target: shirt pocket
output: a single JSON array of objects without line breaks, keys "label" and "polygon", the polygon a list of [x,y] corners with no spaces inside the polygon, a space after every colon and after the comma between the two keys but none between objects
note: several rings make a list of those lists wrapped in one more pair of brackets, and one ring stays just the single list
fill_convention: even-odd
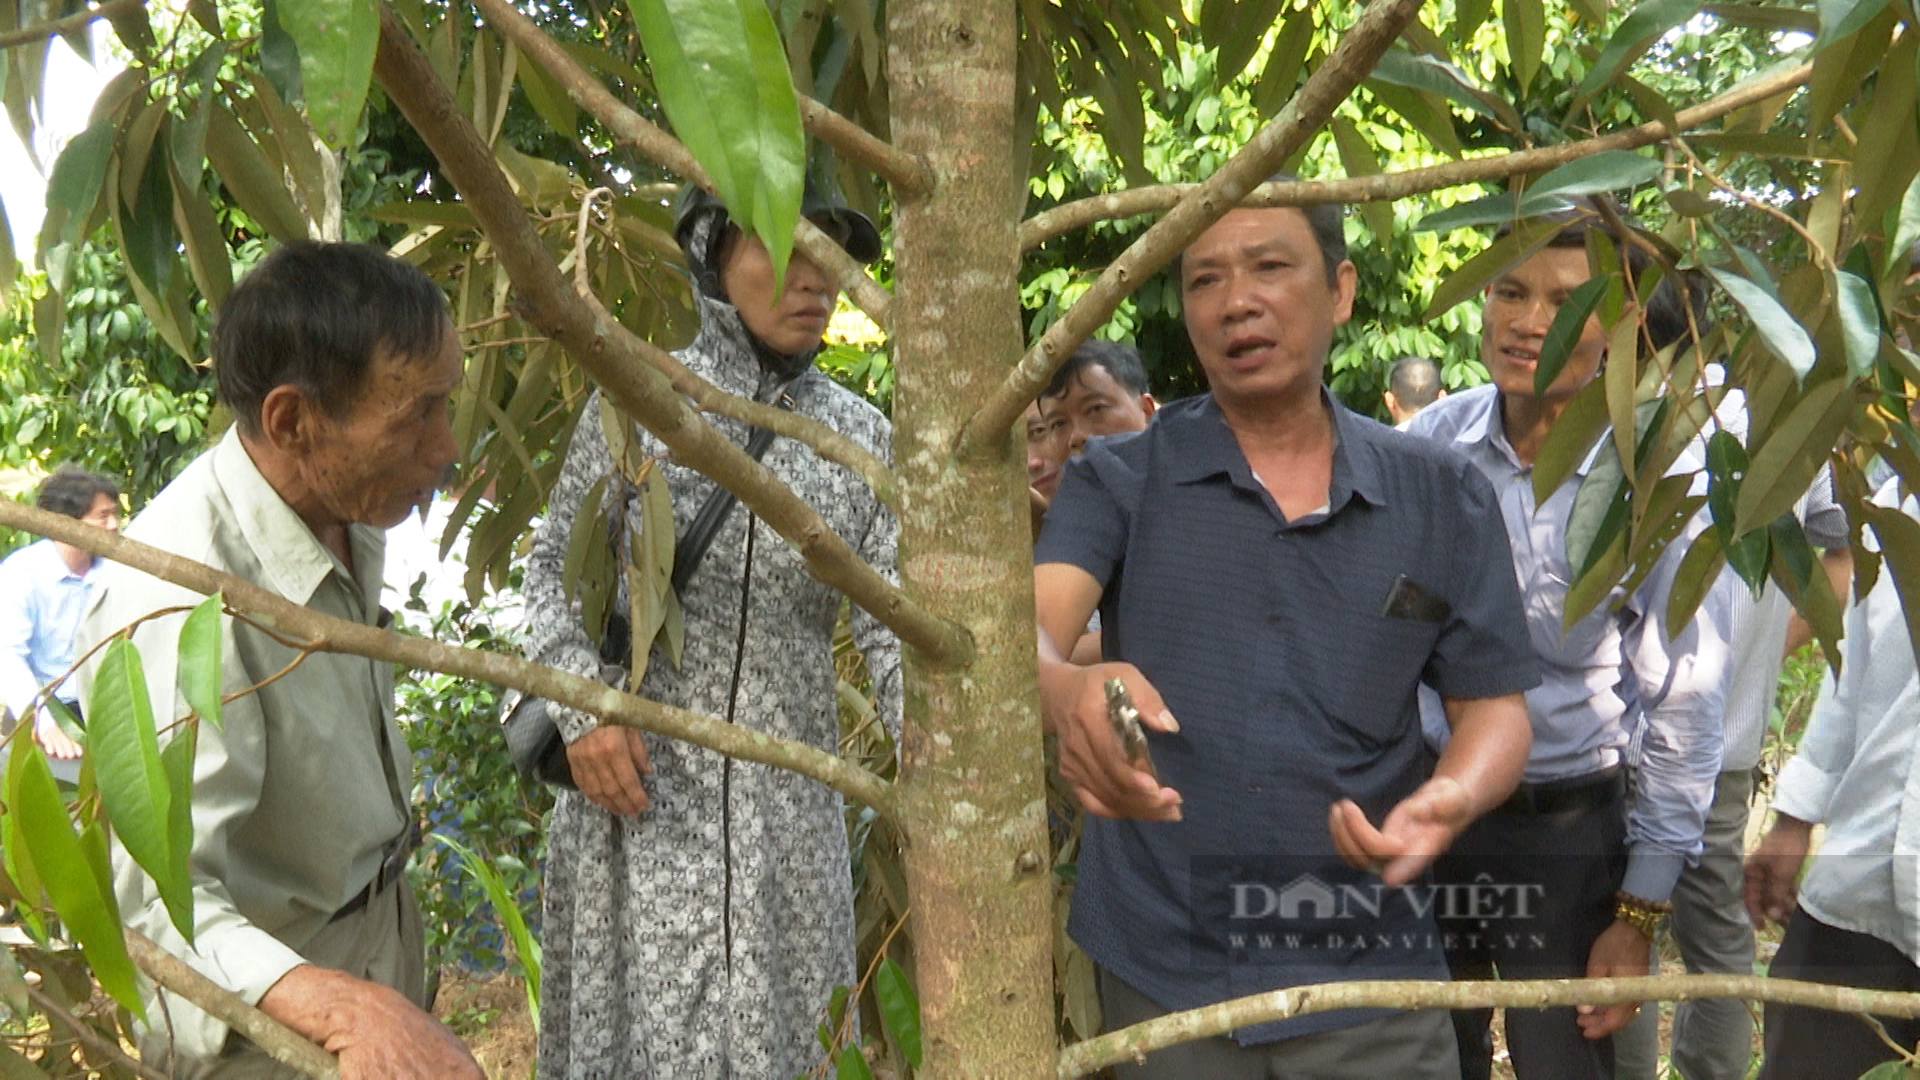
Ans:
[{"label": "shirt pocket", "polygon": [[1336,643],[1335,661],[1323,670],[1341,679],[1330,696],[1336,722],[1371,749],[1390,744],[1417,726],[1416,690],[1442,627],[1442,623],[1371,615],[1360,620],[1352,638]]}]

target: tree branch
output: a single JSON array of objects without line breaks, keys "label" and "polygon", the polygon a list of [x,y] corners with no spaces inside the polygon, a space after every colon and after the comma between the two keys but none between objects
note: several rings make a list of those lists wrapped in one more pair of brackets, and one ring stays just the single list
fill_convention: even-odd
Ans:
[{"label": "tree branch", "polygon": [[972,648],[966,630],[925,610],[858,557],[809,505],[695,412],[659,371],[643,360],[638,338],[616,321],[596,312],[576,295],[506,181],[492,153],[390,10],[384,8],[375,74],[387,94],[423,138],[489,238],[516,291],[516,308],[525,320],[556,340],[595,380],[617,407],[657,436],[679,462],[717,481],[798,550],[816,578],[846,594],[934,664],[959,662]]},{"label": "tree branch", "polygon": [[77,1040],[95,1053],[144,1080],[172,1080],[172,1078],[129,1056],[116,1042],[105,1037],[85,1023],[39,987],[29,984],[26,989],[30,1001],[50,1018],[69,1029]]},{"label": "tree branch", "polygon": [[315,1080],[337,1080],[339,1073],[337,1061],[331,1054],[214,982],[136,930],[125,930],[126,946],[136,965],[157,985],[174,993],[245,1036],[275,1060]]},{"label": "tree branch", "polygon": [[109,0],[99,6],[58,19],[36,24],[0,34],[0,51],[37,43],[52,36],[85,27],[102,18],[111,18],[125,11],[137,9],[143,5],[144,0]]},{"label": "tree branch", "polygon": [[[488,22],[514,42],[518,49],[543,67],[576,103],[603,123],[616,140],[703,189],[712,190],[711,178],[678,140],[626,105],[534,23],[514,8],[509,0],[473,0]],[[803,219],[795,228],[795,246],[838,283],[855,303],[882,327],[889,325],[891,296],[829,238]]]},{"label": "tree branch", "polygon": [[[860,477],[882,502],[898,511],[897,478],[884,461],[841,433],[809,417],[722,390],[689,369],[673,355],[637,335],[632,339],[641,358],[665,375],[673,389],[693,401],[699,409],[763,428],[812,448],[822,459],[839,464]],[[576,238],[575,293],[593,309],[597,318],[610,323],[616,322],[588,287],[584,251],[591,205],[596,194],[607,191],[603,188],[588,193],[583,199]]]},{"label": "tree branch", "polygon": [[889,183],[898,199],[919,198],[930,192],[934,181],[923,162],[875,136],[825,104],[803,94],[797,94],[803,122],[807,130],[837,151],[846,159],[865,168]]},{"label": "tree branch", "polygon": [[349,654],[516,689],[610,721],[705,747],[727,756],[789,770],[817,780],[851,798],[891,814],[893,786],[859,766],[794,740],[779,738],[690,711],[659,704],[589,679],[508,655],[460,647],[345,620],[308,609],[259,586],[202,564],[47,511],[0,499],[0,524],[64,542],[202,594],[221,593],[227,607],[305,649]]},{"label": "tree branch", "polygon": [[[1582,157],[1609,150],[1629,150],[1662,142],[1673,136],[1664,123],[1656,121],[1587,140],[1404,171],[1332,181],[1265,184],[1255,189],[1240,205],[1254,207],[1348,204],[1397,199],[1444,188],[1504,179],[1520,173],[1543,171]],[[1199,185],[1179,184],[1142,187],[1078,200],[1041,211],[1019,227],[1023,252],[1075,229],[1103,220],[1124,218],[1170,209]],[[1676,128],[1682,132],[1803,84],[1811,75],[1812,64],[1805,64],[1774,76],[1753,82],[1675,114]]]},{"label": "tree branch", "polygon": [[1124,251],[1026,354],[960,432],[955,451],[964,458],[999,452],[1006,444],[1006,434],[1073,349],[1110,318],[1125,297],[1237,204],[1328,120],[1335,108],[1358,86],[1421,6],[1421,0],[1376,0],[1282,111],[1209,179],[1183,196],[1171,211]]},{"label": "tree branch", "polygon": [[1920,1018],[1920,994],[1871,990],[1757,976],[1713,975],[1673,975],[1619,978],[1467,982],[1407,981],[1361,981],[1300,987],[1260,994],[1165,1016],[1075,1044],[1062,1051],[1057,1070],[1059,1080],[1071,1080],[1112,1064],[1138,1060],[1149,1052],[1267,1022],[1351,1008],[1453,1009],[1498,1007],[1518,1008],[1735,998],[1865,1015]]}]

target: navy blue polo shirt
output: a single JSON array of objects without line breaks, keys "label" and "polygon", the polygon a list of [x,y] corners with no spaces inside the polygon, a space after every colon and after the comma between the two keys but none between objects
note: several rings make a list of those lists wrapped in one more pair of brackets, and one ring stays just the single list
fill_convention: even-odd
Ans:
[{"label": "navy blue polo shirt", "polygon": [[[1100,581],[1104,655],[1137,665],[1181,723],[1178,735],[1148,734],[1158,776],[1184,796],[1182,823],[1086,819],[1068,933],[1092,958],[1166,1009],[1183,1010],[1283,987],[1338,980],[1447,977],[1442,934],[1469,929],[1456,902],[1427,883],[1388,890],[1376,875],[1348,868],[1333,849],[1326,819],[1335,800],[1353,798],[1375,824],[1429,776],[1433,762],[1421,734],[1415,687],[1424,681],[1449,698],[1473,699],[1519,693],[1538,684],[1503,518],[1486,478],[1448,448],[1392,430],[1326,399],[1336,439],[1327,509],[1289,523],[1252,472],[1211,394],[1163,407],[1144,432],[1094,441],[1066,470],[1035,552],[1036,562],[1074,564]],[[1385,1014],[1348,1010],[1237,1031],[1245,1045],[1353,1025]]]}]

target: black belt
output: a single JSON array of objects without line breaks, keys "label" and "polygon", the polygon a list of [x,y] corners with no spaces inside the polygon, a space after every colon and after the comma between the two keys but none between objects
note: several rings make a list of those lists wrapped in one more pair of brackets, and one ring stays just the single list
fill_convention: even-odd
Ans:
[{"label": "black belt", "polygon": [[1574,810],[1595,809],[1624,797],[1625,784],[1623,771],[1618,764],[1598,772],[1568,779],[1522,784],[1492,812],[1503,814],[1548,814]]},{"label": "black belt", "polygon": [[416,819],[410,822],[406,830],[390,844],[374,877],[356,896],[335,912],[329,921],[336,922],[352,915],[363,909],[376,897],[401,878],[412,853],[422,842],[422,831]]}]

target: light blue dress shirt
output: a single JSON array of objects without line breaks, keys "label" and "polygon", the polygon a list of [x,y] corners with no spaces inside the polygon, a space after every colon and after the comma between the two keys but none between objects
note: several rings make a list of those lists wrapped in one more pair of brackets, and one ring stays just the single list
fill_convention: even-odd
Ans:
[{"label": "light blue dress shirt", "polygon": [[[1820,923],[1884,940],[1920,963],[1920,769],[1915,768],[1916,728],[1920,726],[1920,679],[1897,586],[1884,564],[1872,591],[1847,614],[1840,676],[1828,674],[1796,754],[1780,772],[1772,805],[1777,812],[1828,828],[1799,890],[1798,903]],[[1873,500],[1890,508],[1899,503],[1896,477]],[[1902,509],[1909,517],[1920,516],[1911,498]]]},{"label": "light blue dress shirt", "polygon": [[[100,566],[98,558],[83,575],[72,572],[51,540],[40,540],[0,561],[0,703],[17,717],[24,718],[29,705],[44,686],[66,671],[73,662],[75,633]],[[77,684],[70,679],[55,694],[69,704],[77,700]]]},{"label": "light blue dress shirt", "polygon": [[[1692,521],[1638,588],[1623,597],[1617,588],[1612,598],[1563,633],[1564,604],[1574,577],[1566,552],[1566,530],[1577,490],[1594,456],[1544,502],[1535,506],[1531,466],[1522,464],[1504,435],[1497,389],[1489,385],[1445,397],[1415,416],[1410,433],[1451,444],[1481,470],[1494,487],[1504,517],[1533,644],[1542,665],[1543,683],[1526,694],[1534,738],[1525,780],[1541,782],[1583,777],[1629,760],[1639,771],[1627,823],[1628,867],[1622,889],[1647,900],[1665,901],[1685,866],[1697,859],[1722,756],[1734,579],[1725,573],[1709,591],[1694,621],[1669,639],[1665,618],[1671,584],[1691,540],[1708,525],[1704,513]],[[1443,747],[1449,731],[1438,696],[1422,688],[1422,720],[1430,742]],[[1685,459],[1675,469],[1698,468]]]}]

